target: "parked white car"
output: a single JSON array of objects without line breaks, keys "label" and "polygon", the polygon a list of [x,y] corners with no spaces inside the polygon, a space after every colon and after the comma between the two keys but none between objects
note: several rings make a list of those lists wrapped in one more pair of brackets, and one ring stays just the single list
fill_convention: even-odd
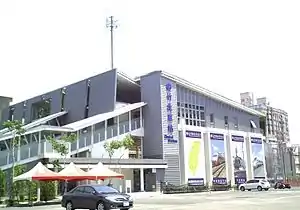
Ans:
[{"label": "parked white car", "polygon": [[239,188],[242,191],[248,190],[249,191],[257,189],[258,191],[267,190],[265,191],[269,190],[270,186],[270,184],[267,180],[261,179],[251,179],[253,180],[249,180],[245,183],[240,185]]}]

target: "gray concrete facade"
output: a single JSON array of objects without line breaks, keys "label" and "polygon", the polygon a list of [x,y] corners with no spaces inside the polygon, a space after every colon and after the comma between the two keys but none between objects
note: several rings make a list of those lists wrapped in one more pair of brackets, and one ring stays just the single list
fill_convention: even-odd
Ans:
[{"label": "gray concrete facade", "polygon": [[[78,82],[35,97],[3,109],[2,114],[2,122],[10,119],[9,113],[11,108],[14,108],[13,115],[15,120],[20,120],[24,119],[25,124],[32,122],[32,105],[38,101],[50,99],[51,101],[51,114],[57,113],[63,110],[69,111],[64,123],[66,124],[81,120],[86,118],[85,113],[86,107],[88,106],[88,117],[89,117],[106,112],[113,111],[115,107],[117,80],[117,70],[112,70]],[[62,92],[63,88],[65,88],[65,97]],[[90,85],[90,89],[88,92],[88,82]]]},{"label": "gray concrete facade", "polygon": [[[180,160],[178,123],[180,119],[185,119],[185,122],[195,126],[220,128],[221,129],[227,128],[228,129],[247,132],[259,133],[259,116],[248,113],[245,111],[213,99],[209,97],[196,92],[188,88],[179,85],[174,81],[163,77],[160,71],[156,71],[143,76],[140,79],[142,100],[148,104],[143,113],[144,117],[145,129],[144,133],[145,137],[144,150],[144,155],[152,158],[156,157],[163,158],[168,162],[168,167],[165,171],[164,181],[174,184],[178,184],[182,183],[182,175],[180,165]],[[173,140],[169,140],[165,137],[170,134],[168,130],[171,123]],[[170,111],[167,106],[171,106],[172,123],[168,119],[168,115],[170,115]],[[256,129],[252,127],[250,121],[252,121],[257,125]],[[170,85],[169,93],[166,87],[166,85]],[[225,115],[228,122],[225,126]],[[213,116],[213,124],[211,121],[211,113]],[[168,98],[167,94],[171,94],[171,98]],[[187,109],[191,113],[186,113]],[[197,115],[192,117],[189,115]]]}]

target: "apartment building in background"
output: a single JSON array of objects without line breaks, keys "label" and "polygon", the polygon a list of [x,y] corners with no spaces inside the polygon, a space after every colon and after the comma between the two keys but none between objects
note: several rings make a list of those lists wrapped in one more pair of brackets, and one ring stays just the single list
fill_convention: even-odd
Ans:
[{"label": "apartment building in background", "polygon": [[252,108],[260,112],[265,114],[265,118],[261,118],[260,122],[265,134],[267,137],[265,143],[265,149],[267,174],[269,178],[280,179],[285,177],[289,177],[295,174],[295,168],[294,160],[292,154],[292,149],[290,145],[290,140],[288,118],[288,113],[281,109],[273,107],[270,103],[266,97],[254,98],[254,94],[250,92],[240,93],[240,100],[242,104],[250,108]]},{"label": "apartment building in background", "polygon": [[12,102],[12,98],[8,97],[0,96],[0,122],[2,122],[2,110],[3,110],[9,107],[10,103]]}]

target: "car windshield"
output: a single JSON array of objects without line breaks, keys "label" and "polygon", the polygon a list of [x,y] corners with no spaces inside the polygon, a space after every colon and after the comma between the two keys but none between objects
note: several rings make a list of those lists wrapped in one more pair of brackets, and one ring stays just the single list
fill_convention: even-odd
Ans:
[{"label": "car windshield", "polygon": [[118,193],[119,191],[111,187],[107,186],[94,186],[94,188],[97,192],[102,193]]}]

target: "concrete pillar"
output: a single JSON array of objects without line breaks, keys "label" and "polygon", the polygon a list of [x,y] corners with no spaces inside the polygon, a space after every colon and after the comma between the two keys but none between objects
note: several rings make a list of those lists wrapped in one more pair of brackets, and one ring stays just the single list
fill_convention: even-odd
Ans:
[{"label": "concrete pillar", "polygon": [[40,202],[41,200],[40,201],[41,195],[40,182],[37,182],[37,202]]},{"label": "concrete pillar", "polygon": [[129,133],[131,130],[131,111],[129,111]]},{"label": "concrete pillar", "polygon": [[144,170],[142,167],[140,170],[140,187],[141,185],[140,189],[141,187],[140,191],[143,192],[144,192]]},{"label": "concrete pillar", "polygon": [[252,159],[252,155],[251,140],[248,132],[248,136],[245,138],[246,154],[246,162],[247,168],[246,166],[247,170],[247,180],[253,179],[254,177],[253,172]]}]

